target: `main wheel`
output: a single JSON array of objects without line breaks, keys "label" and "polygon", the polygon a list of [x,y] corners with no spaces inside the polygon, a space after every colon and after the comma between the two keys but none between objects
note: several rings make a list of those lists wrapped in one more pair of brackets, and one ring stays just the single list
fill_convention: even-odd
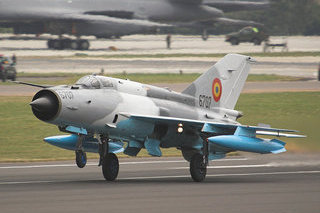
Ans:
[{"label": "main wheel", "polygon": [[231,45],[238,45],[239,44],[239,40],[236,38],[231,38],[230,41]]},{"label": "main wheel", "polygon": [[52,42],[52,48],[58,50],[64,49],[63,48],[63,46],[61,41],[57,39],[54,39]]},{"label": "main wheel", "polygon": [[54,40],[53,39],[49,39],[47,42],[47,46],[49,49],[53,49],[53,44]]},{"label": "main wheel", "polygon": [[255,38],[251,41],[255,44],[253,45],[261,45],[261,41],[259,39]]},{"label": "main wheel", "polygon": [[7,72],[8,71],[4,70],[3,69],[1,77],[3,83],[4,82],[7,80]]},{"label": "main wheel", "polygon": [[116,155],[112,153],[108,153],[104,158],[102,164],[102,171],[105,179],[109,181],[112,181],[116,179],[118,175],[119,169],[119,163],[118,159]]},{"label": "main wheel", "polygon": [[76,163],[79,168],[81,168],[85,167],[85,166],[87,162],[87,158],[86,153],[81,150],[77,150],[76,152],[75,150],[76,158]]},{"label": "main wheel", "polygon": [[74,50],[77,50],[79,45],[78,42],[79,41],[73,40],[72,40],[70,44],[70,48]]},{"label": "main wheel", "polygon": [[203,155],[202,155],[198,153],[192,156],[190,163],[190,173],[193,180],[197,182],[200,182],[204,180],[206,176],[207,168],[205,164]]},{"label": "main wheel", "polygon": [[79,43],[79,47],[78,45],[79,50],[88,50],[90,46],[90,45],[88,40],[80,40]]}]

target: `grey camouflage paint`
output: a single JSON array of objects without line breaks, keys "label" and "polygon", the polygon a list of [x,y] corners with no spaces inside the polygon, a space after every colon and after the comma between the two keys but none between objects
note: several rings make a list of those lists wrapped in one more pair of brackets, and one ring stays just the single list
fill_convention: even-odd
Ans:
[{"label": "grey camouflage paint", "polygon": [[[81,79],[74,85],[53,87],[41,91],[51,91],[58,96],[59,102],[59,110],[56,115],[49,119],[42,119],[36,114],[38,118],[46,122],[57,125],[62,129],[69,125],[86,129],[90,135],[98,134],[107,135],[112,139],[116,140],[131,141],[141,143],[141,148],[148,138],[158,140],[161,147],[176,147],[185,150],[200,150],[202,145],[201,129],[190,125],[185,125],[183,133],[178,133],[177,129],[179,122],[169,124],[164,122],[151,122],[132,119],[122,115],[124,114],[135,115],[160,116],[213,122],[237,124],[236,118],[232,116],[233,108],[226,109],[222,110],[225,105],[233,104],[238,98],[248,74],[249,68],[250,57],[233,54],[229,54],[217,63],[194,82],[183,93],[179,93],[166,89],[153,86],[125,80],[100,76],[87,76]],[[225,104],[215,103],[212,99],[212,106],[205,105],[201,106],[199,96],[205,95],[213,99],[212,89],[212,80],[216,78],[221,78],[223,90],[221,100]],[[217,152],[226,152],[227,150],[215,147],[211,148]],[[227,130],[222,130],[221,134],[233,134]],[[228,74],[229,78],[223,78]],[[37,94],[34,97],[39,98]]]}]

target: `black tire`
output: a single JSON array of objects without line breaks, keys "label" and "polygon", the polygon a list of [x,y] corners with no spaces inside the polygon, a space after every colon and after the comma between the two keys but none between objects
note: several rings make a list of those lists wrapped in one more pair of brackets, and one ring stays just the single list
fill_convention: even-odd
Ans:
[{"label": "black tire", "polygon": [[70,49],[71,43],[72,40],[70,39],[65,39],[61,40],[61,46],[62,44],[61,49]]},{"label": "black tire", "polygon": [[86,153],[81,150],[77,150],[79,151],[75,151],[76,157],[76,163],[79,168],[81,168],[85,167],[85,166],[87,162],[87,158]]},{"label": "black tire", "polygon": [[53,42],[54,40],[53,39],[49,39],[47,42],[47,45],[48,49],[53,49]]},{"label": "black tire", "polygon": [[190,172],[192,179],[196,182],[201,182],[205,179],[207,170],[207,168],[205,164],[203,155],[202,155],[198,153],[194,155],[193,155],[190,162]]},{"label": "black tire", "polygon": [[7,72],[4,70],[2,73],[1,77],[2,81],[2,82],[6,82],[7,78]]},{"label": "black tire", "polygon": [[79,43],[78,47],[80,51],[81,50],[88,50],[90,46],[90,44],[88,40],[80,40]]},{"label": "black tire", "polygon": [[70,48],[73,50],[77,50],[79,47],[79,42],[75,40],[72,40],[70,44]]},{"label": "black tire", "polygon": [[255,38],[252,40],[252,41],[254,45],[261,45],[261,41],[259,39]]},{"label": "black tire", "polygon": [[236,38],[231,38],[230,41],[231,45],[238,45],[239,44],[239,40]]},{"label": "black tire", "polygon": [[52,48],[56,50],[62,50],[63,47],[62,42],[63,41],[61,41],[58,39],[54,39],[52,42]]},{"label": "black tire", "polygon": [[109,181],[113,181],[117,178],[119,170],[119,163],[118,159],[116,155],[112,153],[108,153],[103,160],[102,165],[102,170],[104,178]]}]

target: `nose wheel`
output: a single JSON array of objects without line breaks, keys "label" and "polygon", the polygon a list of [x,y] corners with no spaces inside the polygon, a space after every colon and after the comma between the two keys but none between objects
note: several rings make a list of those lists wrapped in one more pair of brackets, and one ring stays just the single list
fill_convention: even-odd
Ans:
[{"label": "nose wheel", "polygon": [[81,150],[77,150],[76,152],[75,150],[76,158],[76,163],[79,168],[81,168],[85,167],[85,166],[87,162],[87,158],[86,153]]}]

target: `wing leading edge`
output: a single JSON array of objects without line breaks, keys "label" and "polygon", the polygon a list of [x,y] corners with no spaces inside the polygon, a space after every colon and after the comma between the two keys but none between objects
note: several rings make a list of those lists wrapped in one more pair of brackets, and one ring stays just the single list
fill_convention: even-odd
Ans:
[{"label": "wing leading edge", "polygon": [[[306,136],[288,133],[298,132],[295,130],[272,128],[267,127],[251,126],[242,125],[237,123],[225,123],[211,122],[205,121],[170,117],[154,116],[141,115],[124,113],[119,114],[130,119],[157,124],[175,125],[178,127],[190,127],[196,129],[199,134],[202,133],[207,136],[206,140],[209,145],[209,160],[221,158],[225,156],[225,153],[238,150],[241,151],[251,152],[265,154],[270,153],[277,154],[286,151],[285,147],[286,143],[277,139],[265,139],[255,137],[258,135],[263,135],[279,137],[297,138],[301,138]],[[202,150],[202,148],[199,149],[199,144],[194,144],[190,146],[196,150]]]},{"label": "wing leading edge", "polygon": [[[288,133],[299,132],[295,130],[283,129],[265,127],[253,126],[248,126],[235,123],[234,124],[213,122],[198,120],[180,118],[160,116],[153,116],[143,115],[124,113],[120,113],[120,115],[131,119],[154,123],[169,124],[169,125],[182,123],[184,126],[186,125],[194,127],[198,129],[202,132],[215,133],[221,134],[221,129],[230,131],[231,130],[235,131],[241,127],[242,131],[239,130],[239,135],[251,136],[260,135],[268,135],[280,137],[301,138],[306,136],[301,135],[291,134],[283,134]],[[218,133],[217,127],[220,131]]]}]

